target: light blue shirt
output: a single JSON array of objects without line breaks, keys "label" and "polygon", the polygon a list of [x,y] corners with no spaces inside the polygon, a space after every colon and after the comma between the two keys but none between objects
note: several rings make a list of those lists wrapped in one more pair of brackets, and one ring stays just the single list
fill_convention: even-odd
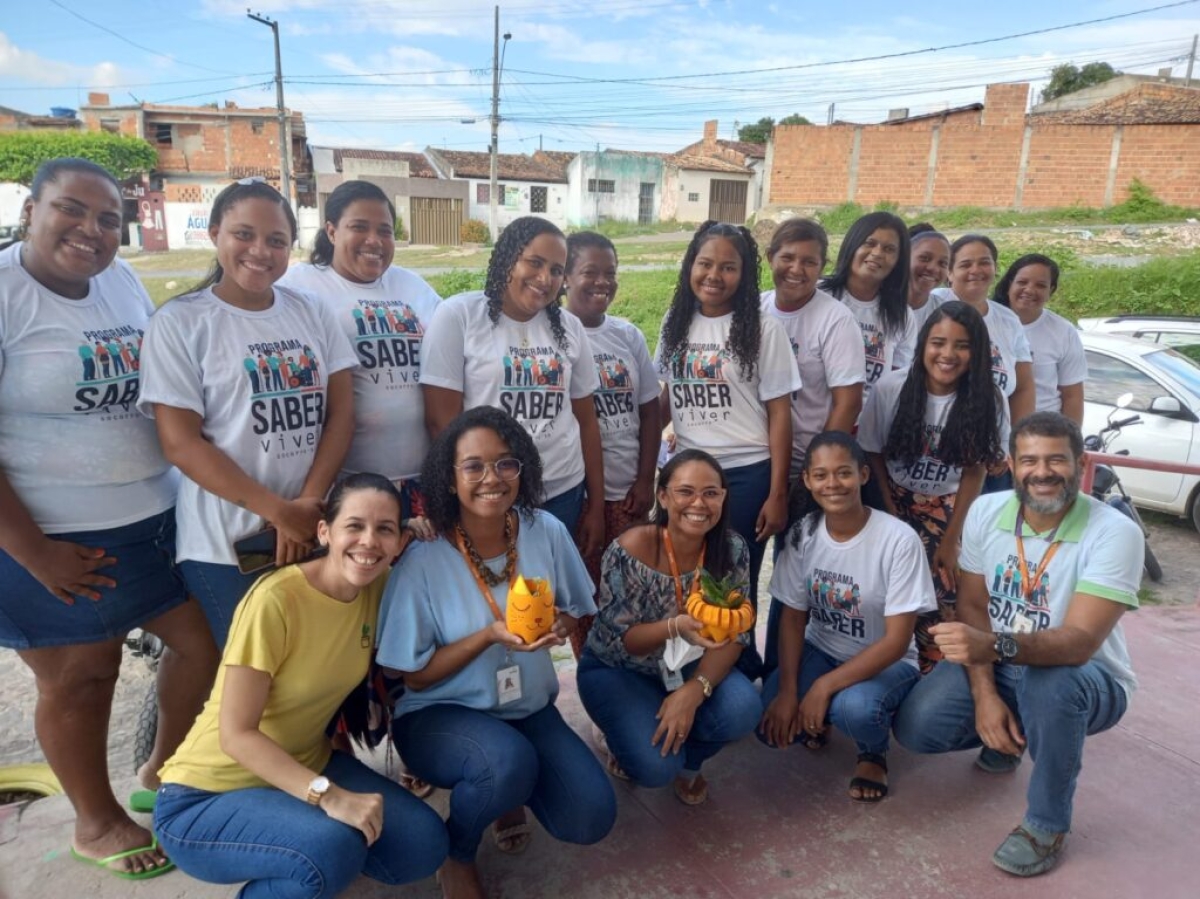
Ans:
[{"label": "light blue shirt", "polygon": [[[458,547],[444,538],[429,543],[419,542],[410,546],[392,572],[385,591],[378,624],[378,662],[385,667],[409,673],[425,669],[437,649],[488,627],[495,619]],[[502,719],[521,719],[538,711],[556,699],[559,682],[548,650],[511,653],[511,662],[506,661],[506,648],[494,644],[458,672],[421,691],[406,689],[396,705],[395,718],[438,703],[459,705],[488,712]],[[594,586],[566,526],[549,514],[538,510],[531,520],[521,515],[517,543],[517,574],[549,579],[557,608],[577,617],[595,613]],[[510,663],[520,667],[522,693],[519,700],[500,706],[498,700],[496,672]],[[508,585],[503,583],[490,589],[502,614],[506,609]],[[484,562],[494,571],[501,571],[505,560],[502,555]]]}]

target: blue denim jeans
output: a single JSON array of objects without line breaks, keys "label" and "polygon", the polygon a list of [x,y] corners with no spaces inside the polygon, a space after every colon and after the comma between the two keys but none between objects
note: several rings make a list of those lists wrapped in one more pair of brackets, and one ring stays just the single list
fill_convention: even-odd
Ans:
[{"label": "blue denim jeans", "polygon": [[[658,724],[656,714],[668,694],[660,679],[632,670],[607,665],[586,649],[577,668],[577,682],[580,698],[588,714],[605,735],[609,750],[634,783],[647,787],[660,787],[671,783],[683,770],[696,771],[725,745],[739,739],[753,731],[761,717],[761,707],[757,691],[748,679],[735,668],[714,688],[713,695],[697,708],[693,725],[681,752],[661,755],[662,744],[653,747],[651,740]],[[684,667],[685,678],[693,672],[699,661]]]},{"label": "blue denim jeans", "polygon": [[224,649],[237,605],[257,580],[266,573],[242,574],[235,565],[186,560],[179,563],[179,568],[189,593],[199,602],[208,622],[219,652]]},{"label": "blue denim jeans", "polygon": [[323,810],[272,787],[239,789],[219,794],[170,783],[159,788],[154,815],[154,830],[165,852],[182,871],[199,880],[214,883],[247,882],[238,895],[243,899],[323,899],[336,896],[361,874],[393,886],[425,878],[435,872],[446,857],[448,841],[445,827],[436,812],[395,783],[348,755],[335,752],[323,772],[337,786],[355,792],[384,795],[383,829],[379,838],[369,849],[361,832],[328,816]]},{"label": "blue denim jeans", "polygon": [[[855,741],[859,753],[886,753],[889,747],[889,733],[897,710],[919,679],[919,672],[915,665],[900,659],[872,678],[855,684],[836,693],[831,700],[826,721]],[[816,679],[844,664],[805,640],[797,684],[797,698],[802,701]],[[761,700],[764,711],[779,693],[780,672],[774,671],[764,683]]]},{"label": "blue denim jeans", "polygon": [[563,523],[567,528],[570,534],[574,535],[577,530],[586,491],[584,481],[553,497],[547,498],[542,504],[540,508],[552,515]]},{"label": "blue denim jeans", "polygon": [[[1081,768],[1084,738],[1116,725],[1127,708],[1127,695],[1119,683],[1094,661],[1081,666],[1033,667],[1013,665],[995,665],[995,682],[1000,697],[1020,721],[1034,765],[1028,788],[1026,821],[1045,832],[1060,833],[1069,831],[1076,783]],[[982,745],[975,728],[975,708],[964,667],[942,661],[912,691],[896,716],[895,735],[899,743],[914,752],[936,753],[969,749]]]},{"label": "blue denim jeans", "polygon": [[[749,589],[749,596],[757,615],[758,577],[765,554],[766,544],[757,540],[755,536],[755,528],[758,516],[770,493],[771,467],[770,459],[753,464],[724,470],[728,484],[727,501],[730,505],[730,525],[746,542],[750,552],[751,575]],[[752,681],[761,676],[763,663],[755,635],[753,644],[745,648],[739,657],[737,667]]]},{"label": "blue denim jeans", "polygon": [[450,792],[448,826],[451,858],[464,863],[473,863],[483,833],[500,815],[520,806],[528,806],[544,828],[556,839],[575,844],[592,844],[606,837],[616,819],[616,798],[607,776],[590,749],[565,722],[553,703],[522,719],[501,719],[489,713],[456,705],[438,704],[412,712],[392,721],[392,735],[409,773]]}]

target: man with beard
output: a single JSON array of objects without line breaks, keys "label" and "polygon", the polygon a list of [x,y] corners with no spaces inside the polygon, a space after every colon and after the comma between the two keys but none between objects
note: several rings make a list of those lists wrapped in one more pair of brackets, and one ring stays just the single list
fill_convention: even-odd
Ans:
[{"label": "man with beard", "polygon": [[[1129,518],[1079,491],[1083,460],[1083,441],[1078,425],[1057,412],[1039,412],[1022,419],[1012,430],[1009,447],[1015,490],[979,497],[968,514],[962,538],[957,619],[931,628],[946,659],[916,685],[896,715],[895,735],[912,752],[937,753],[984,746],[975,764],[991,774],[1015,770],[1027,746],[1034,761],[1024,819],[992,855],[996,866],[1024,878],[1049,871],[1059,859],[1071,821],[1073,795],[1081,766],[1084,738],[1114,726],[1124,713],[1135,682],[1119,620],[1125,610],[1137,607],[1144,548],[1141,532]],[[1020,577],[1020,590],[989,589],[996,571],[1011,566]]]}]

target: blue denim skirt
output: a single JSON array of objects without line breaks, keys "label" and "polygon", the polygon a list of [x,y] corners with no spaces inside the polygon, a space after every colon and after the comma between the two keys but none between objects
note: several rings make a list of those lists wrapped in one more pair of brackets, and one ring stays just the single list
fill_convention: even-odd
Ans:
[{"label": "blue denim skirt", "polygon": [[97,572],[116,580],[116,588],[97,588],[102,597],[96,602],[79,596],[71,606],[56,597],[6,553],[0,549],[0,647],[22,650],[105,641],[124,636],[127,632],[185,602],[187,591],[174,563],[175,513],[173,509],[118,528],[50,535],[54,539],[103,548],[117,563]]}]

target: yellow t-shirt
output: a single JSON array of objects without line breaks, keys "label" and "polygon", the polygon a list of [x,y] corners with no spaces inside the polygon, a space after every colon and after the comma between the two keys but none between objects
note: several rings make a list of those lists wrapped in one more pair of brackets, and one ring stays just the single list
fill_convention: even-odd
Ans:
[{"label": "yellow t-shirt", "polygon": [[380,601],[388,575],[382,575],[349,603],[340,602],[312,588],[298,566],[292,565],[261,579],[238,605],[213,691],[185,740],[159,772],[161,780],[215,792],[268,785],[221,751],[218,724],[227,665],[247,666],[271,675],[272,683],[258,728],[302,764],[318,773],[326,766],[332,752],[326,728],[348,694],[362,682],[369,667]]}]

